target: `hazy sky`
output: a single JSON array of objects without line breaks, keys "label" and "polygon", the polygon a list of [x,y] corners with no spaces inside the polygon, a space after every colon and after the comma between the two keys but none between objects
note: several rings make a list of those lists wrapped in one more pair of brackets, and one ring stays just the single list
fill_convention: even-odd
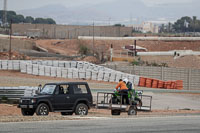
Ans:
[{"label": "hazy sky", "polygon": [[[70,6],[79,6],[83,4],[96,4],[106,2],[113,1],[117,1],[115,0],[7,0],[8,2],[8,10],[16,10],[14,11],[20,10],[34,8],[40,7],[51,4],[59,4],[63,5],[67,7]],[[175,3],[180,3],[191,2],[194,0],[142,0],[145,4],[149,6],[162,4]],[[3,1],[5,0],[0,0],[0,9],[3,9]],[[124,2],[127,0],[123,0]]]}]

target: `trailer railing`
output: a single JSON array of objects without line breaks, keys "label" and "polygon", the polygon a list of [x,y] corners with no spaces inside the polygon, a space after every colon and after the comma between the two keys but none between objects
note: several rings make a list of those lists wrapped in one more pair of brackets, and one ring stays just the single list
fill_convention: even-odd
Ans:
[{"label": "trailer railing", "polygon": [[[125,109],[127,105],[122,104],[122,94],[121,96],[120,100],[121,98],[120,104],[118,104],[118,107],[116,104],[112,104],[112,98],[114,93],[102,92],[98,92],[97,95],[97,102],[96,106],[97,105],[96,107],[99,109],[110,109],[115,108],[116,105],[117,107],[123,109],[124,107]],[[141,95],[143,94],[139,95],[140,98],[143,104],[136,109],[139,111],[151,111],[152,107],[151,109],[152,103],[152,96],[146,95]]]},{"label": "trailer railing", "polygon": [[17,100],[21,98],[22,96],[26,96],[27,94],[27,96],[34,95],[35,93],[35,89],[36,91],[37,87],[22,86],[18,87],[0,87],[0,101],[3,97],[9,100]]}]

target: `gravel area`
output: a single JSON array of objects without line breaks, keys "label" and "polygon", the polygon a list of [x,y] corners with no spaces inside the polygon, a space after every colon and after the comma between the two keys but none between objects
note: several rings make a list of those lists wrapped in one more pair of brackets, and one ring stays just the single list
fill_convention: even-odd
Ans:
[{"label": "gravel area", "polygon": [[10,86],[38,86],[40,84],[44,85],[45,83],[54,82],[79,82],[77,81],[84,82],[88,82],[90,88],[95,89],[110,89],[115,87],[116,85],[116,83],[110,83],[101,81],[83,80],[74,79],[58,78],[42,76],[37,76],[25,74],[19,72],[13,71],[1,71],[0,69],[0,86]]},{"label": "gravel area", "polygon": [[21,113],[20,109],[15,105],[1,104],[0,105],[0,122],[11,122],[38,121],[45,121],[64,120],[83,120],[92,119],[96,119],[104,117],[111,118],[120,118],[139,117],[147,117],[160,116],[179,115],[193,115],[200,114],[200,110],[153,110],[150,112],[138,112],[137,116],[128,116],[126,112],[120,114],[122,115],[119,116],[112,116],[110,110],[101,109],[91,109],[89,110],[89,114],[86,116],[78,116],[74,115],[70,116],[63,116],[59,113],[51,113],[47,116],[36,116],[38,115],[30,116],[22,116]]},{"label": "gravel area", "polygon": [[[166,115],[177,115],[196,114],[200,114],[200,94],[196,94],[174,93],[159,93],[147,91],[144,91],[144,95],[149,95],[153,97],[152,104],[152,112],[138,112],[138,116],[133,116],[136,117],[145,116]],[[97,91],[102,90],[103,91],[107,90],[107,89],[111,91],[115,87],[116,83],[99,82],[95,81],[80,80],[76,80],[59,78],[35,76],[31,75],[23,74],[19,72],[7,71],[0,71],[0,86],[36,86],[39,84],[44,84],[48,82],[52,82],[75,81],[84,81],[88,82],[91,88],[94,89],[98,89]],[[32,117],[23,117],[19,108],[15,105],[0,104],[0,122],[9,122],[32,121],[40,121],[63,120],[70,120],[85,119],[89,119],[89,117],[112,117],[109,110],[90,109],[89,113],[88,117],[85,117],[78,117],[74,115],[72,116],[61,116],[60,113],[50,113],[50,115],[46,117],[40,117],[35,115]],[[126,112],[117,117],[129,117]],[[93,98],[96,102],[96,97],[97,93],[93,90]],[[143,99],[144,106],[145,105],[149,105],[148,100]]]}]

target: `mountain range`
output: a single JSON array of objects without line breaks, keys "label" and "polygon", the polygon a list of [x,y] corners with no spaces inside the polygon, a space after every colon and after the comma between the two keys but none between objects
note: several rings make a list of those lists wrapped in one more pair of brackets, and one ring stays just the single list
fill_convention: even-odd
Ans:
[{"label": "mountain range", "polygon": [[200,17],[200,13],[199,15],[200,9],[200,1],[198,0],[193,0],[193,2],[189,3],[166,4],[150,6],[146,6],[141,0],[128,0],[124,1],[120,0],[114,0],[116,1],[109,2],[105,2],[100,4],[92,5],[93,4],[77,6],[70,7],[66,7],[62,5],[56,4],[44,6],[39,8],[22,10],[16,12],[26,16],[41,17],[50,17],[54,19],[59,24],[92,24],[93,20],[96,23],[102,24],[117,23],[129,23],[131,22],[136,23],[140,21],[156,20],[160,20],[173,21],[183,16],[195,16]]}]

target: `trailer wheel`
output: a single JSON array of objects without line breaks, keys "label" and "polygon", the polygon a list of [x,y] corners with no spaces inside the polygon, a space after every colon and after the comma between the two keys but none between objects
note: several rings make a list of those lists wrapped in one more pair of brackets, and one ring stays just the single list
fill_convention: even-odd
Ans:
[{"label": "trailer wheel", "polygon": [[130,107],[128,111],[128,115],[137,115],[137,112],[136,107],[132,106],[133,107]]},{"label": "trailer wheel", "polygon": [[121,111],[119,110],[111,110],[111,114],[114,115],[120,115]]}]

